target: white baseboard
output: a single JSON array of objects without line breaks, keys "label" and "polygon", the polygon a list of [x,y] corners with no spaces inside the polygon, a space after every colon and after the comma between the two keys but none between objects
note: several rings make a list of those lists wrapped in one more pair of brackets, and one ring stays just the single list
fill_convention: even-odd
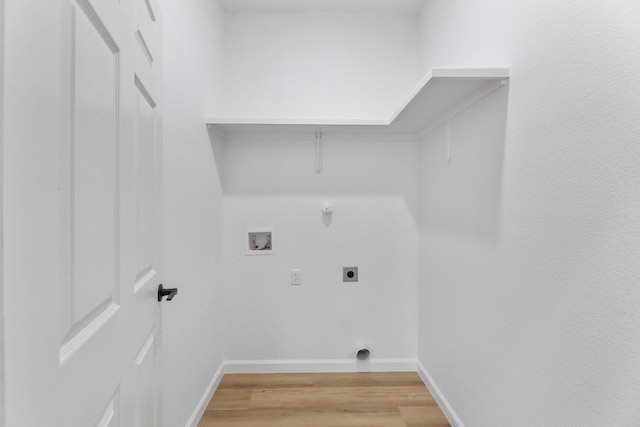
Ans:
[{"label": "white baseboard", "polygon": [[187,422],[185,427],[197,427],[197,425],[205,411],[207,406],[221,381],[223,376],[225,372],[225,362],[223,361],[214,375],[201,398]]},{"label": "white baseboard", "polygon": [[225,373],[318,373],[341,372],[393,372],[406,371],[415,372],[417,365],[417,359],[382,359],[362,361],[358,361],[350,359],[320,359],[318,360],[229,360],[225,361]]},{"label": "white baseboard", "polygon": [[452,426],[453,427],[464,427],[462,422],[438,387],[433,379],[421,362],[417,360],[417,371],[422,380],[430,391],[434,398]]}]

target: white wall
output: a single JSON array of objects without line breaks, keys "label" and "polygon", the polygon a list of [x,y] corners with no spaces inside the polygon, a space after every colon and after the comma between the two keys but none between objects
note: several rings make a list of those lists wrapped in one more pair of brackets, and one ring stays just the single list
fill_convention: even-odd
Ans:
[{"label": "white wall", "polygon": [[163,303],[164,393],[164,421],[166,426],[180,426],[185,425],[224,358],[222,306],[222,245],[223,197],[215,149],[219,148],[219,141],[210,138],[204,123],[205,112],[218,98],[217,87],[220,74],[223,15],[216,2],[205,0],[190,0],[185,2],[163,1],[164,31],[164,246],[165,286],[178,287],[178,296],[169,303]]},{"label": "white wall", "polygon": [[[4,354],[5,350],[4,341],[4,327],[0,328],[0,427],[5,426],[5,367]],[[4,19],[0,19],[0,100],[4,100]],[[0,248],[0,321],[4,326],[4,252]],[[4,137],[4,101],[0,102],[0,176],[3,176],[2,172]],[[0,181],[0,211],[4,212],[3,182]],[[0,0],[0,16],[4,16],[5,7],[4,0]],[[3,213],[0,213],[0,230],[3,230]],[[0,234],[0,247],[4,249],[4,238]]]},{"label": "white wall", "polygon": [[[226,142],[224,153],[225,229],[225,301],[227,329],[227,360],[302,359],[355,359],[356,344],[364,342],[372,347],[372,359],[416,357],[417,233],[417,144],[370,141],[325,141],[323,174],[314,171],[314,140],[285,139]],[[252,117],[388,118],[399,106],[422,76],[419,54],[418,19],[417,14],[293,13],[289,14],[228,14],[226,22],[222,115]],[[274,256],[244,256],[244,227],[272,227],[276,228]],[[342,266],[360,267],[360,283],[347,285],[342,283]],[[329,201],[335,208],[331,224],[324,223],[320,208]],[[302,269],[302,286],[290,286],[290,269]]]},{"label": "white wall", "polygon": [[219,113],[224,116],[310,118],[387,118],[394,113],[421,77],[417,14],[399,13],[294,13],[290,14],[230,14],[226,20],[223,104]]},{"label": "white wall", "polygon": [[[444,131],[439,130],[426,139],[422,148],[421,189],[421,273],[419,321],[419,358],[466,426],[639,426],[640,374],[640,286],[640,216],[640,154],[640,6],[635,1],[595,2],[429,0],[422,14],[423,66],[511,66],[512,75],[507,104],[501,91],[458,118],[452,125],[453,164],[443,164]],[[500,138],[502,126],[507,112],[506,138]]]},{"label": "white wall", "polygon": [[[225,311],[227,326],[227,358],[231,360],[355,359],[356,344],[363,343],[370,345],[373,360],[416,357],[416,309],[418,260],[417,213],[417,144],[413,142],[345,141],[327,140],[324,144],[324,171],[318,175],[314,168],[315,141],[311,140],[266,140],[226,142],[224,159],[225,217]],[[245,256],[244,227],[275,227],[274,245],[277,254],[265,256]],[[342,284],[342,266],[359,266],[359,283]],[[302,269],[302,286],[290,286],[290,269]],[[322,216],[321,209],[328,202],[335,210],[330,219]]]}]

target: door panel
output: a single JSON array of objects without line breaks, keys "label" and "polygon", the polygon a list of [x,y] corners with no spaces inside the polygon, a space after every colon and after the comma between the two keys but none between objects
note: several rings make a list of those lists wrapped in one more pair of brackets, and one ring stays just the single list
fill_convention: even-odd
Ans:
[{"label": "door panel", "polygon": [[136,37],[145,59],[148,61],[149,65],[153,64],[156,41],[155,32],[155,22],[156,20],[155,13],[151,4],[148,0],[136,0],[137,14],[137,20]]},{"label": "door panel", "polygon": [[71,165],[71,247],[72,277],[68,278],[74,294],[73,311],[73,321],[88,324],[86,316],[97,317],[116,302],[118,282],[118,232],[117,228],[118,200],[118,148],[120,100],[118,48],[105,27],[96,19],[91,19],[94,12],[81,5],[72,7],[72,41],[71,53],[72,63],[72,108],[70,120],[73,128],[70,139]]},{"label": "door panel", "polygon": [[144,334],[139,335],[135,345],[140,349],[129,362],[135,372],[136,381],[133,390],[135,397],[135,427],[148,427],[163,425],[157,372],[160,362],[159,352],[160,342],[157,295],[158,286],[161,281],[161,257],[159,233],[161,222],[161,131],[159,99],[160,84],[159,63],[160,52],[155,50],[160,48],[159,8],[154,0],[136,0],[131,2],[134,9],[134,21],[132,36],[136,41],[133,46],[133,74],[131,81],[134,96],[133,141],[133,170],[131,178],[134,184],[132,217],[135,221],[135,227],[132,233],[135,263],[133,279],[133,294],[134,318],[131,322],[136,323]]},{"label": "door panel", "polygon": [[157,46],[159,43],[155,3],[150,0],[134,0],[136,11],[136,28],[135,33],[138,44],[140,54],[136,59],[136,71],[141,79],[145,82],[152,78],[152,71],[157,54]]},{"label": "door panel", "polygon": [[136,357],[135,362],[137,370],[137,396],[138,396],[136,408],[136,426],[141,427],[153,427],[157,426],[157,415],[158,409],[157,405],[156,364],[157,362],[155,332],[152,332],[146,339],[142,348]]},{"label": "door panel", "polygon": [[[161,426],[159,369],[161,341],[160,306],[155,294],[162,276],[160,243],[161,149],[159,61],[160,43],[159,10],[153,0],[56,0],[44,3],[10,0],[7,31],[12,61],[8,68],[15,84],[4,105],[11,122],[6,131],[11,138],[4,164],[8,207],[4,229],[11,266],[4,277],[14,291],[7,293],[7,372],[7,419],[9,425],[79,427],[102,426]],[[37,35],[25,28],[31,20],[37,24]]]},{"label": "door panel", "polygon": [[120,425],[119,421],[120,417],[119,404],[119,397],[117,391],[109,402],[107,407],[97,423],[96,424],[97,427],[119,427]]},{"label": "door panel", "polygon": [[156,104],[151,95],[139,78],[135,75],[135,83],[137,91],[136,108],[136,134],[135,145],[136,149],[137,201],[137,274],[136,292],[149,280],[149,275],[156,274],[153,268],[156,255],[156,213],[157,209],[155,196],[156,175],[155,171],[156,165],[156,131],[157,127],[156,116]]}]

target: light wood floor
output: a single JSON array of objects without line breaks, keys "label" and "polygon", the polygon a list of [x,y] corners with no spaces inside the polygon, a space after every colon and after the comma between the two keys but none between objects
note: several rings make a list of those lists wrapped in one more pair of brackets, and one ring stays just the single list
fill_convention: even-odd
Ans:
[{"label": "light wood floor", "polygon": [[441,427],[450,425],[416,372],[394,373],[279,374],[229,374],[225,375],[199,423],[199,427],[341,427]]}]

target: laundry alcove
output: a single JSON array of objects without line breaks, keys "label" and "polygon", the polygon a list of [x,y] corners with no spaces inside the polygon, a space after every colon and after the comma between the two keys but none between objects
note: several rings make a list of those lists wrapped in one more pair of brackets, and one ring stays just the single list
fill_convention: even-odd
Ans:
[{"label": "laundry alcove", "polygon": [[[415,356],[419,273],[420,147],[431,133],[439,133],[471,109],[483,109],[483,101],[509,85],[509,68],[433,68],[423,77],[389,118],[336,119],[264,116],[260,117],[214,116],[205,119],[212,138],[221,141],[224,167],[223,184],[225,191],[225,276],[235,278],[225,283],[228,323],[234,325],[227,344],[226,372],[329,371],[352,371],[364,368],[379,371],[418,370]],[[278,232],[278,253],[273,257],[246,257],[245,236],[247,227],[274,227]],[[356,284],[344,284],[340,276],[343,266],[360,266],[360,278]],[[371,347],[371,359],[365,364],[356,362],[356,353],[363,343]],[[300,286],[289,282],[293,271],[302,271]],[[441,163],[451,162],[451,149],[441,151]],[[329,216],[321,212],[326,204],[333,208]],[[478,142],[486,140],[488,135],[480,135]],[[505,107],[500,94],[498,103]]]},{"label": "laundry alcove", "polygon": [[[420,262],[420,188],[421,148],[425,139],[451,128],[454,143],[469,111],[483,108],[485,101],[500,98],[502,108],[510,71],[502,63],[444,67],[421,63],[418,4],[403,9],[398,2],[384,2],[391,10],[378,10],[369,2],[340,2],[321,12],[309,11],[296,2],[287,3],[306,10],[255,11],[230,9],[224,19],[224,36],[218,49],[217,79],[205,81],[214,87],[201,92],[193,110],[200,114],[199,131],[207,128],[214,161],[201,156],[191,164],[216,168],[207,184],[222,192],[222,244],[223,298],[215,316],[224,320],[224,347],[220,372],[332,371],[417,371]],[[276,252],[248,250],[247,230],[272,230]],[[343,267],[359,267],[358,282],[343,282]],[[359,366],[355,355],[363,345],[370,348],[370,358]],[[451,151],[439,140],[437,158],[447,164]],[[176,109],[173,121],[194,119]],[[201,189],[202,181],[192,181],[190,191]],[[480,130],[479,146],[490,138]],[[322,212],[327,205],[332,207],[332,214]],[[358,11],[346,10],[358,3]],[[215,388],[217,374],[209,387]],[[459,166],[454,157],[452,170]]]},{"label": "laundry alcove", "polygon": [[[433,68],[421,79],[390,118],[337,119],[264,116],[260,117],[214,116],[205,120],[212,136],[223,144],[225,203],[225,274],[235,280],[226,283],[228,315],[236,327],[228,345],[228,369],[232,360],[242,360],[236,371],[284,369],[288,360],[296,360],[314,371],[328,362],[341,364],[341,369],[351,369],[355,342],[372,342],[372,360],[375,370],[409,369],[414,365],[409,348],[414,340],[402,334],[392,333],[396,329],[411,330],[415,311],[405,308],[415,299],[418,269],[418,147],[423,139],[509,83],[508,68]],[[246,230],[252,227],[275,227],[278,231],[278,254],[273,257],[246,257]],[[339,272],[347,265],[360,265],[362,277],[357,286],[344,287]],[[291,288],[289,272],[302,269],[302,285]],[[335,209],[330,216],[323,214],[322,209],[327,202]],[[443,154],[442,161],[451,161],[448,148]],[[279,360],[277,368],[270,360]]]}]

